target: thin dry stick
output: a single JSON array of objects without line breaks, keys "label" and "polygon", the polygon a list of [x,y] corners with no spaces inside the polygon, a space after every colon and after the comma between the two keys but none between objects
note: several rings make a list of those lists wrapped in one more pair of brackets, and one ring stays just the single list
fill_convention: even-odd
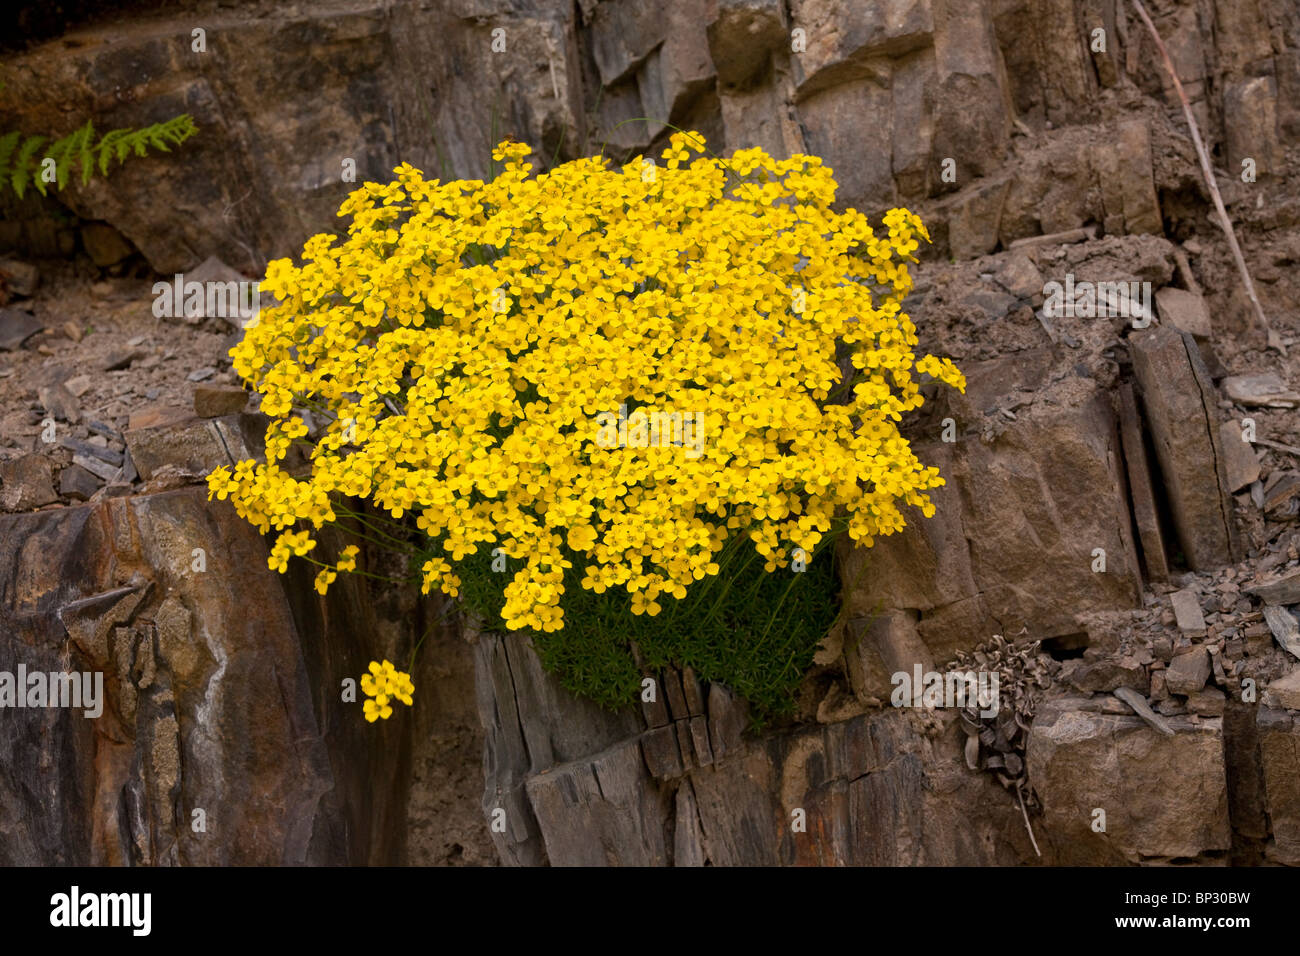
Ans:
[{"label": "thin dry stick", "polygon": [[1200,136],[1189,102],[1164,44],[1141,0],[1133,0],[1133,5],[1152,37],[1162,57],[1165,67],[1181,103],[1198,156],[1204,177],[1213,198],[1219,218],[1259,323],[1266,332],[1269,346],[1285,356],[1287,351],[1280,337],[1271,327],[1263,311],[1231,223],[1223,203],[1205,146]]},{"label": "thin dry stick", "polygon": [[1018,783],[1017,788],[1017,794],[1027,830],[1036,854],[1040,857],[1042,855],[1036,842],[1027,813],[1022,792],[1021,787]]}]

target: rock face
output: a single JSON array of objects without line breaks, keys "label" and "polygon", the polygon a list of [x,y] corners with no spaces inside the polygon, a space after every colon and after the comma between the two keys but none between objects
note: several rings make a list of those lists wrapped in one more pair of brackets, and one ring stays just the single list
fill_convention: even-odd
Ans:
[{"label": "rock face", "polygon": [[1215,390],[1190,334],[1166,326],[1136,334],[1130,339],[1135,371],[1179,537],[1193,569],[1217,567],[1231,562],[1237,549],[1235,528],[1227,498],[1228,478],[1215,407]]},{"label": "rock face", "polygon": [[[334,211],[353,184],[384,177],[402,160],[451,177],[485,174],[494,130],[535,145],[540,163],[607,150],[630,155],[662,141],[670,124],[699,126],[718,151],[760,145],[779,155],[812,150],[837,172],[843,202],[878,212],[898,203],[922,203],[941,250],[969,258],[1022,238],[1098,223],[1108,235],[1163,233],[1152,124],[1117,111],[1109,88],[1164,90],[1156,59],[1131,55],[1143,30],[1127,9],[1108,12],[1106,53],[1089,52],[1090,21],[1072,4],[970,4],[954,0],[896,0],[867,4],[833,0],[702,0],[639,2],[628,0],[470,0],[430,5],[351,0],[340,4],[229,9],[207,18],[202,49],[196,48],[190,17],[155,17],[144,30],[117,31],[89,28],[15,56],[8,79],[20,129],[67,132],[67,115],[95,116],[97,128],[137,125],[189,111],[201,133],[183,146],[184,165],[167,156],[144,158],[64,197],[94,228],[83,244],[102,261],[114,259],[134,244],[163,275],[192,268],[213,253],[250,275],[270,258],[297,252],[308,235],[335,229]],[[1215,4],[1194,16],[1189,2],[1159,19],[1213,146],[1221,143],[1232,164],[1248,154],[1269,176],[1300,129],[1295,49],[1274,47],[1296,31],[1296,11],[1281,0],[1271,0],[1246,17]],[[6,240],[60,249],[54,218],[24,211]],[[1042,143],[1027,150],[1017,132],[1042,134]],[[98,232],[116,239],[108,250]]]},{"label": "rock face", "polygon": [[373,728],[360,720],[358,704],[341,703],[341,680],[364,672],[367,653],[359,637],[375,624],[362,595],[342,588],[327,601],[298,599],[298,619],[279,578],[266,567],[266,545],[227,505],[210,505],[202,488],[192,488],[51,511],[0,517],[0,672],[86,672],[102,675],[101,714],[87,718],[84,708],[0,708],[0,861],[7,865],[159,865],[379,863],[403,860],[410,741],[397,724]]},{"label": "rock face", "polygon": [[[1130,529],[1118,433],[1109,399],[1094,384],[1078,378],[1054,386],[1062,400],[1023,411],[991,442],[970,433],[951,443],[917,444],[918,458],[939,468],[949,484],[931,494],[937,513],[928,520],[916,514],[902,533],[877,540],[871,550],[843,552],[846,579],[861,583],[849,596],[855,616],[869,616],[875,608],[909,611],[920,616],[916,628],[935,660],[940,662],[996,633],[1015,633],[1027,625],[1036,637],[1048,638],[1079,633],[1076,614],[1093,609],[1134,606],[1137,602],[1138,560]],[[973,420],[985,409],[1011,402],[1016,390],[1044,389],[1052,377],[1052,356],[1045,352],[970,365],[967,394],[959,399],[957,422]],[[1093,550],[1105,551],[1104,568]]]},{"label": "rock face", "polygon": [[[1035,860],[1016,802],[986,776],[969,774],[962,763],[960,734],[950,724],[941,738],[924,738],[906,713],[893,711],[753,738],[741,736],[742,720],[725,690],[717,685],[680,696],[669,691],[664,715],[637,717],[631,708],[616,715],[569,696],[542,668],[526,637],[479,634],[476,649],[479,706],[486,730],[484,814],[499,821],[491,837],[507,864],[596,865],[997,865]],[[667,688],[681,677],[660,674]]]},{"label": "rock face", "polygon": [[1268,853],[1277,862],[1291,866],[1300,866],[1300,726],[1294,714],[1286,711],[1260,708],[1257,720],[1259,748],[1264,779],[1265,802],[1274,837]]},{"label": "rock face", "polygon": [[[100,130],[193,113],[201,134],[170,155],[149,155],[56,200],[1,198],[0,242],[34,256],[81,253],[112,276],[143,259],[161,274],[235,281],[339,225],[334,213],[347,192],[407,161],[441,178],[486,176],[493,137],[528,141],[538,167],[602,151],[616,162],[659,151],[673,127],[699,128],[719,155],[757,144],[779,157],[812,151],[836,172],[839,205],[918,210],[934,238],[921,285],[908,300],[926,350],[954,356],[970,381],[965,395],[941,395],[905,426],[919,457],[948,479],[932,496],[938,512],[865,550],[841,549],[846,614],[819,654],[796,724],[756,736],[729,691],[685,673],[658,673],[659,699],[613,714],[572,698],[543,670],[525,638],[461,634],[415,594],[344,579],[318,600],[307,568],[271,576],[261,539],[200,489],[115,498],[192,481],[212,467],[256,453],[263,427],[234,388],[186,385],[183,415],[119,407],[99,456],[84,440],[108,398],[96,382],[25,381],[3,414],[84,425],[72,445],[1,447],[0,520],[0,669],[102,673],[104,711],[0,707],[0,863],[483,863],[577,865],[1152,863],[1238,859],[1300,865],[1300,800],[1294,659],[1300,536],[1239,526],[1231,495],[1289,519],[1299,478],[1264,470],[1270,453],[1232,443],[1247,413],[1285,450],[1290,422],[1264,417],[1300,402],[1274,367],[1221,367],[1210,340],[1243,331],[1206,228],[1198,171],[1160,67],[1127,4],[958,0],[460,0],[429,4],[341,0],[324,5],[224,6],[206,18],[203,48],[195,47],[192,17],[164,11],[129,31],[92,26],[8,58],[9,128],[62,134],[89,116]],[[1288,0],[1233,4],[1170,0],[1156,14],[1208,143],[1236,174],[1249,159],[1264,186],[1287,175],[1286,155],[1300,143],[1300,11]],[[892,673],[940,667],[996,633],[1045,641],[1068,662],[1029,730],[1030,819],[1043,855],[1038,856],[1013,795],[967,765],[957,718],[887,708]],[[339,690],[374,655],[400,660],[427,631],[411,720],[366,726]],[[1144,330],[1124,316],[1048,314],[1048,283],[1139,281],[1155,288],[1160,324]],[[0,312],[0,374],[73,324],[20,304]],[[1268,234],[1295,224],[1295,202],[1239,191],[1224,185],[1232,216]],[[1299,246],[1278,240],[1259,275],[1265,295],[1283,298]],[[100,369],[145,378],[148,357],[131,342]],[[1227,571],[1248,532],[1262,571],[1253,584]],[[36,280],[0,263],[8,293],[33,295]],[[210,353],[189,379],[206,383],[226,361]],[[178,334],[228,326],[191,315]],[[1258,707],[1240,693],[1247,677],[1266,689]],[[1107,50],[1088,49],[1098,17]]]},{"label": "rock face", "polygon": [[1175,735],[1163,736],[1139,718],[1085,712],[1067,699],[1058,699],[1036,714],[1027,752],[1030,774],[1043,805],[1047,837],[1066,865],[1114,865],[1143,862],[1155,858],[1187,858],[1230,849],[1230,836],[1222,722],[1218,719],[1195,722],[1186,718],[1170,718]]}]

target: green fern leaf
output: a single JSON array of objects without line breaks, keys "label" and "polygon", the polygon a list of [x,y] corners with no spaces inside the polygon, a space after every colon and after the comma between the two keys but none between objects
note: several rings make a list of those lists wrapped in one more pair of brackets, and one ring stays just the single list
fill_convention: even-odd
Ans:
[{"label": "green fern leaf", "polygon": [[21,132],[14,131],[0,138],[0,181],[8,175],[9,169],[9,161],[21,138]]},{"label": "green fern leaf", "polygon": [[130,128],[109,131],[94,148],[99,154],[99,169],[102,176],[107,176],[110,161],[114,158],[115,151],[119,162],[125,157],[125,151],[117,144],[127,135],[131,132]]},{"label": "green fern leaf", "polygon": [[[10,183],[18,197],[22,198],[31,173],[32,158],[38,148],[46,141],[46,137],[37,135],[29,137],[23,144],[15,161]],[[44,193],[43,184],[39,188]]]},{"label": "green fern leaf", "polygon": [[78,145],[78,158],[81,171],[82,185],[88,184],[92,176],[94,167],[94,158],[92,146],[94,133],[92,121],[88,120],[82,131]]}]

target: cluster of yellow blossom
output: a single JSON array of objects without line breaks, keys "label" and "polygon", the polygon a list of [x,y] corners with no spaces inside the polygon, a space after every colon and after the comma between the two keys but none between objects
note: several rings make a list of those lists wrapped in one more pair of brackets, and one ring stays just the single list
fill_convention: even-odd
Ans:
[{"label": "cluster of yellow blossom", "polygon": [[363,709],[365,719],[369,722],[374,722],[378,719],[388,719],[393,711],[389,699],[395,699],[408,706],[412,704],[413,684],[408,673],[399,671],[387,659],[381,663],[372,661],[368,666],[369,673],[362,677],[361,686],[364,693],[371,699],[364,700]]},{"label": "cluster of yellow blossom", "polygon": [[[289,554],[305,554],[315,542],[291,527],[303,521],[316,530],[335,519],[331,496],[367,497],[397,520],[410,513],[428,540],[423,586],[457,594],[456,561],[487,547],[524,563],[504,589],[507,626],[550,631],[563,627],[564,569],[578,559],[585,589],[625,589],[637,613],[658,613],[663,595],[680,598],[692,583],[719,572],[717,556],[732,536],[746,533],[771,571],[800,549],[811,553],[837,517],[863,545],[903,528],[902,503],[933,513],[926,493],[944,480],[915,457],[896,427],[902,414],[921,405],[920,374],[964,389],[964,379],[950,360],[916,354],[916,328],[901,307],[923,226],[907,209],[889,210],[879,235],[858,211],[833,212],[833,173],[814,155],[775,160],[759,149],[738,150],[728,162],[703,155],[702,136],[677,133],[657,166],[641,156],[620,167],[601,156],[574,161],[533,177],[525,144],[503,142],[493,154],[505,167],[493,180],[430,181],[404,163],[390,184],[365,183],[339,209],[352,220],[346,238],[319,234],[306,243],[301,267],[284,258],[270,263],[262,287],[281,301],[254,321],[232,354],[236,371],[259,391],[268,416],[267,463],[216,469],[208,487],[262,530],[279,530],[271,565],[282,571]],[[602,416],[625,406],[699,421],[702,451],[670,440],[632,448],[596,441]],[[310,474],[290,475],[282,465],[289,444],[308,433],[301,408],[325,424],[312,448]],[[856,375],[846,383],[835,355],[848,342]]]},{"label": "cluster of yellow blossom", "polygon": [[318,593],[323,596],[327,593],[328,587],[337,577],[338,573],[354,571],[356,567],[356,558],[360,548],[356,545],[348,545],[341,552],[338,560],[334,566],[325,566],[318,573],[314,582],[314,586]]}]

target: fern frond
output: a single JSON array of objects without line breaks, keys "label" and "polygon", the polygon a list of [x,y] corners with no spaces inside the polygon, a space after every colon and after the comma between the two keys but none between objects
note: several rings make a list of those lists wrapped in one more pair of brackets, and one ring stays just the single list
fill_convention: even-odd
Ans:
[{"label": "fern frond", "polygon": [[129,149],[125,144],[118,145],[132,130],[128,128],[109,131],[94,148],[99,154],[99,169],[102,176],[107,175],[110,161],[114,158],[115,153],[119,163],[124,160],[125,156]]},{"label": "fern frond", "polygon": [[55,161],[55,182],[59,190],[65,188],[73,164],[79,165],[82,185],[90,182],[97,164],[101,175],[107,175],[110,164],[115,158],[120,165],[134,152],[137,156],[146,156],[150,148],[170,153],[170,145],[180,145],[198,131],[190,114],[182,114],[169,120],[138,130],[126,128],[109,131],[96,144],[93,122],[88,120],[84,126],[50,144],[43,157],[37,159],[37,151],[48,137],[34,136],[24,141],[12,165],[7,162],[23,136],[20,132],[13,132],[0,137],[0,189],[8,182],[20,198],[29,182],[45,195],[45,182],[37,171],[45,158]]},{"label": "fern frond", "polygon": [[43,136],[37,135],[30,137],[25,141],[16,158],[10,180],[13,189],[20,199],[23,197],[26,185],[30,176],[30,169],[32,157],[41,144],[45,142],[47,138]]},{"label": "fern frond", "polygon": [[18,144],[21,138],[21,132],[13,131],[0,138],[0,182],[9,175],[9,160]]}]

